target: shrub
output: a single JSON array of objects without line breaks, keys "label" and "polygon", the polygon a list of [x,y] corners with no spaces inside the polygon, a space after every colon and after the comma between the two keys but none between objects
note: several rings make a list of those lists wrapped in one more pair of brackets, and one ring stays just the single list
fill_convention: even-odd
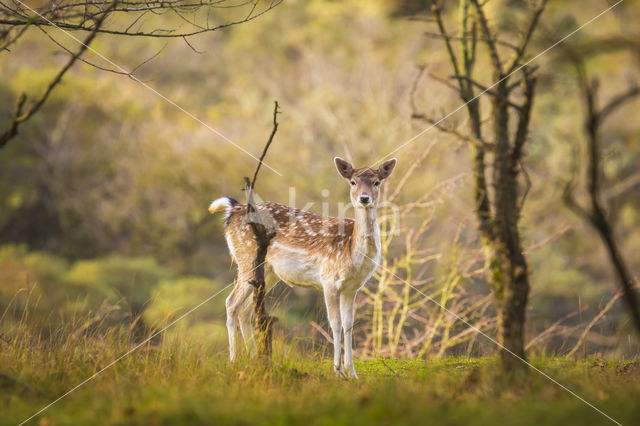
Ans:
[{"label": "shrub", "polygon": [[149,301],[152,289],[160,281],[173,278],[174,274],[171,270],[159,265],[153,258],[129,258],[118,256],[110,256],[105,258],[80,261],[74,263],[65,278],[67,282],[73,285],[96,293],[100,298],[94,302],[101,303],[105,298],[113,302],[123,302],[128,305],[135,316],[142,311],[144,306]]},{"label": "shrub", "polygon": [[30,300],[33,304],[37,301],[41,309],[46,310],[53,307],[67,296],[60,289],[60,284],[68,266],[66,262],[60,258],[49,254],[38,252],[29,253],[24,245],[7,245],[0,248],[0,309],[5,310],[10,304],[20,312]]}]

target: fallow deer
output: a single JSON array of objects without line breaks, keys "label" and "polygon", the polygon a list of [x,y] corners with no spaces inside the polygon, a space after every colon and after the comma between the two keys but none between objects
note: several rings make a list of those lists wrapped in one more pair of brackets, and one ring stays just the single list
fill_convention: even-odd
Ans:
[{"label": "fallow deer", "polygon": [[[257,207],[267,227],[275,231],[275,236],[271,239],[266,256],[265,272],[267,292],[276,284],[278,278],[290,286],[298,286],[322,290],[333,335],[334,351],[334,369],[337,375],[346,375],[357,378],[353,363],[352,348],[352,331],[354,319],[354,305],[356,293],[371,277],[379,261],[381,251],[379,230],[376,217],[380,183],[391,175],[396,163],[396,159],[387,160],[377,169],[366,167],[356,169],[347,161],[336,156],[334,160],[340,175],[349,181],[350,187],[350,198],[355,211],[355,219],[327,217],[272,202],[259,203]],[[257,246],[250,226],[245,219],[247,206],[229,197],[222,197],[212,202],[209,208],[210,213],[225,211],[225,237],[230,253],[238,268],[237,279],[232,292],[226,300],[227,324],[231,361],[236,357],[235,331],[238,323],[245,344],[252,341],[253,333],[251,322],[253,293],[254,287],[250,283]],[[344,337],[344,363],[341,357],[341,342]]]}]

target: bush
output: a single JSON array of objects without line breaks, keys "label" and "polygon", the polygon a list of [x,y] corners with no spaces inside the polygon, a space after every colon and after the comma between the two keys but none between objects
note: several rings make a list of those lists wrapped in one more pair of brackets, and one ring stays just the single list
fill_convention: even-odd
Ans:
[{"label": "bush", "polygon": [[0,281],[2,284],[0,291],[5,291],[9,289],[37,283],[43,283],[47,281],[58,281],[68,269],[68,264],[62,259],[49,254],[38,252],[28,252],[26,247],[22,245],[7,245],[0,248]]},{"label": "bush", "polygon": [[20,312],[29,303],[33,304],[37,303],[40,309],[45,310],[52,309],[62,300],[69,295],[60,292],[60,284],[64,275],[68,268],[67,263],[62,259],[49,254],[38,252],[29,253],[24,245],[7,245],[0,248],[0,309],[5,310],[10,304]]},{"label": "bush", "polygon": [[143,306],[149,302],[152,288],[161,281],[173,278],[175,274],[171,270],[159,265],[153,258],[129,258],[118,256],[110,256],[105,258],[90,260],[79,261],[73,264],[65,278],[68,283],[100,295],[100,299],[94,301],[99,303],[105,298],[113,302],[123,302],[128,304],[134,316],[143,311]]}]

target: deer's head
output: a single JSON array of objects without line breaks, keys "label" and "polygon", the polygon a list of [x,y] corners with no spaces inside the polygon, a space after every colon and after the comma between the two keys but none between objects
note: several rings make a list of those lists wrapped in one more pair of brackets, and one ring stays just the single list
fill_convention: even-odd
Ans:
[{"label": "deer's head", "polygon": [[349,181],[351,202],[355,208],[376,208],[378,203],[380,186],[382,181],[391,175],[396,163],[396,158],[384,162],[378,169],[373,169],[369,167],[364,167],[356,169],[347,161],[339,157],[335,157],[334,161],[340,175]]}]

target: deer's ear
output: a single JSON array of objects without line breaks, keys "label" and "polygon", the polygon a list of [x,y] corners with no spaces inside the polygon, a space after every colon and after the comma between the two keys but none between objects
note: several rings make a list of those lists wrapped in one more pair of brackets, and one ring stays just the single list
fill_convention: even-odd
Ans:
[{"label": "deer's ear", "polygon": [[334,160],[338,171],[341,176],[347,179],[351,178],[354,170],[351,164],[347,161],[339,157],[335,157]]},{"label": "deer's ear", "polygon": [[396,158],[391,159],[386,161],[379,167],[378,172],[380,179],[385,179],[389,177],[393,171],[395,167],[397,161]]}]

